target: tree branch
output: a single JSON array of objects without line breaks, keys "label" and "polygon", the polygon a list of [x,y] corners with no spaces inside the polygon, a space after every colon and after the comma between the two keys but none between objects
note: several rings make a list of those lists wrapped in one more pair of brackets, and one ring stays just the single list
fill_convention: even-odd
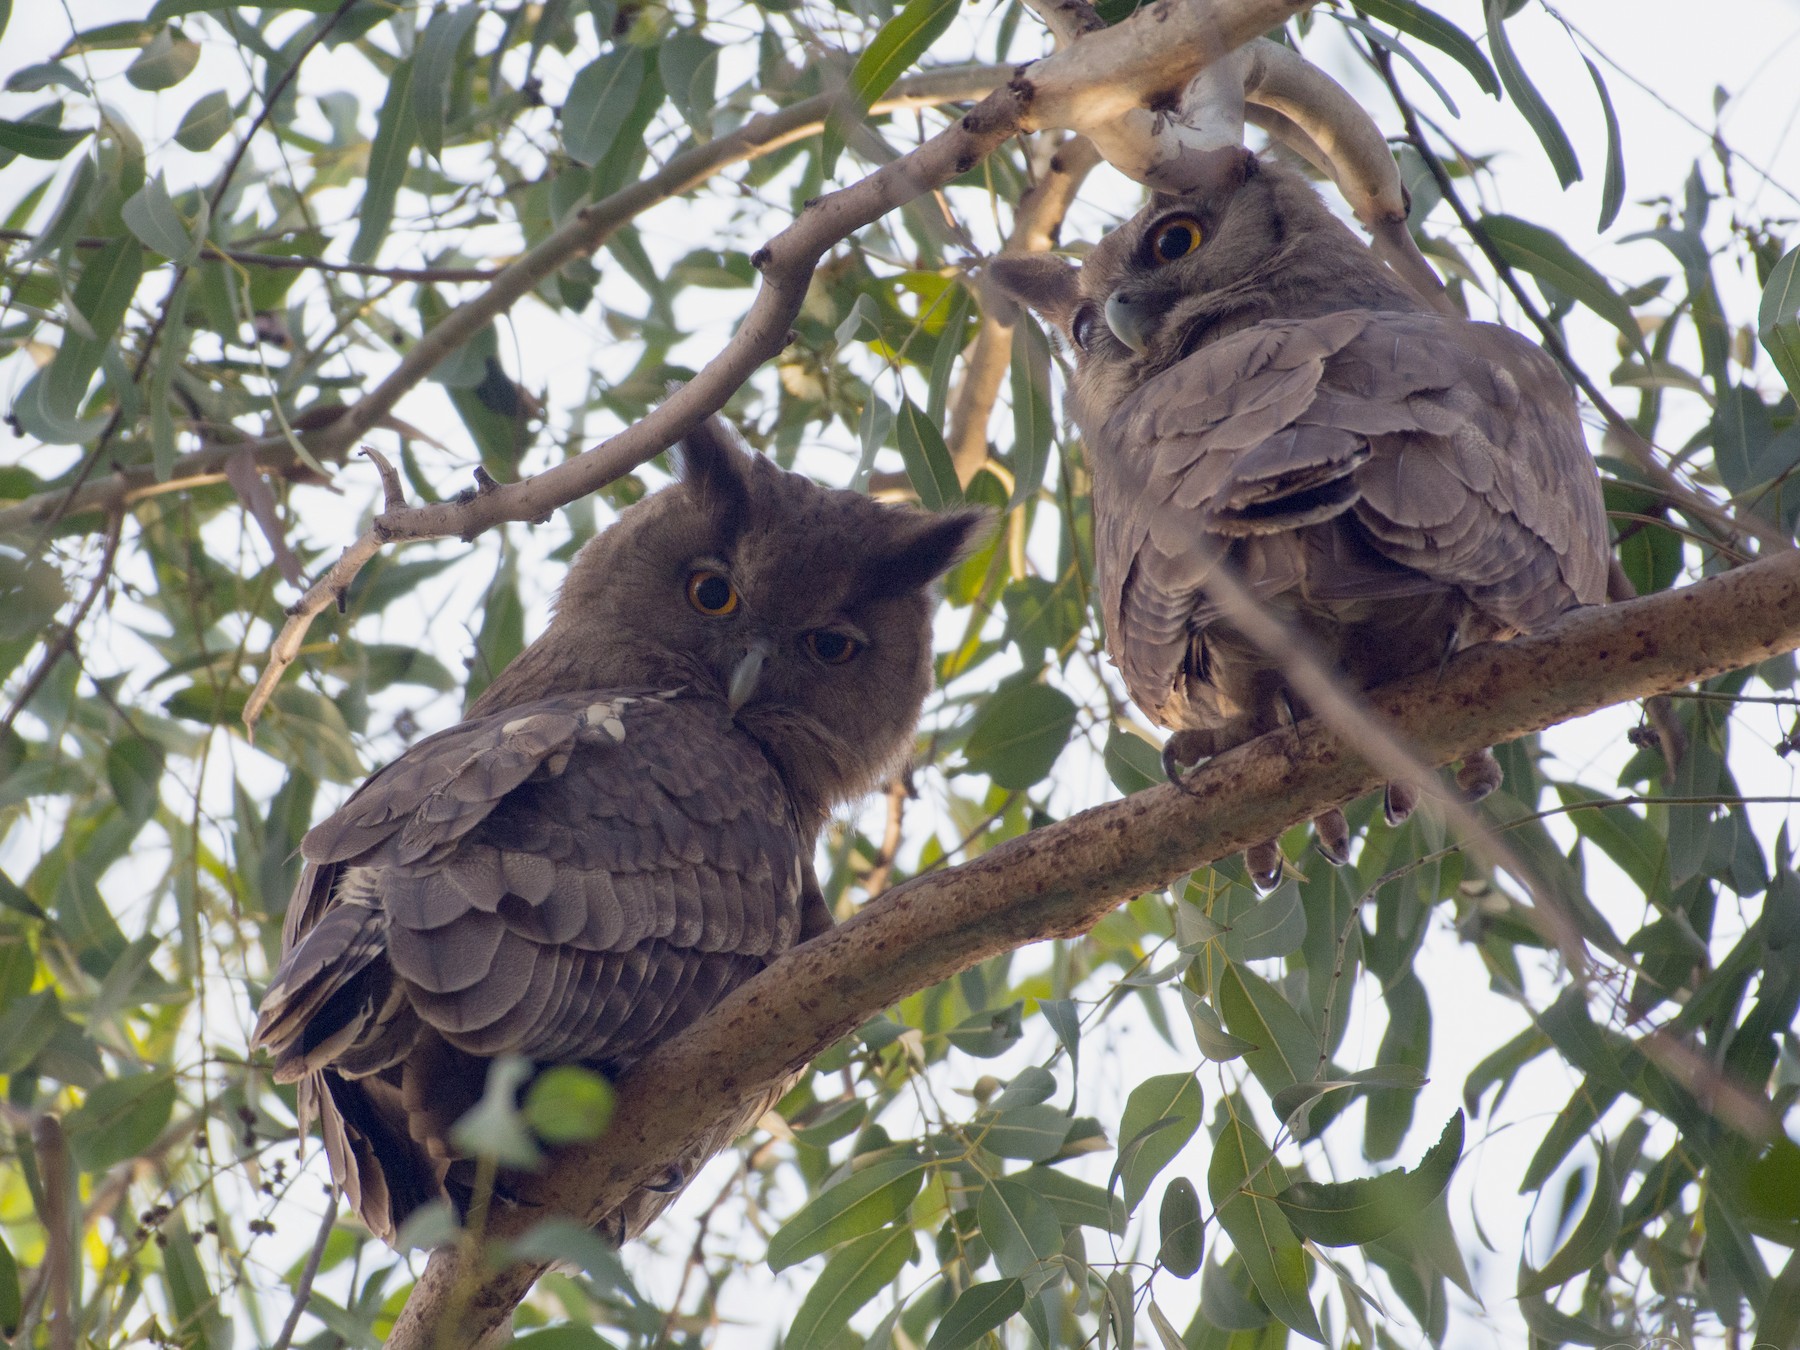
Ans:
[{"label": "tree branch", "polygon": [[[1186,85],[1196,72],[1315,2],[1308,0],[1158,0],[1129,19],[1025,67],[956,123],[853,185],[820,198],[751,258],[764,280],[747,314],[718,356],[641,420],[603,443],[534,477],[498,486],[466,499],[386,512],[293,607],[242,715],[252,728],[316,615],[334,601],[351,575],[386,542],[459,536],[467,539],[505,521],[534,521],[618,478],[659,453],[720,408],[759,366],[783,350],[819,260],[829,248],[896,208],[968,171],[1002,142],[1019,132],[1053,128],[1083,129]],[[383,382],[329,429],[359,436],[431,368],[575,253],[589,250],[644,208],[649,183],[677,192],[704,179],[713,168],[678,174],[679,155],[662,172],[588,208],[426,334]]]},{"label": "tree branch", "polygon": [[[783,956],[619,1080],[612,1128],[599,1144],[559,1154],[543,1177],[519,1179],[522,1193],[594,1223],[722,1122],[879,1010],[989,957],[1041,939],[1080,936],[1119,903],[1263,839],[1375,786],[1384,775],[1360,750],[1319,720],[1271,734],[1216,758],[1188,778],[1188,792],[1161,785],[1004,843],[964,866],[915,878],[870,902],[854,918]],[[1435,764],[1615,703],[1662,693],[1800,646],[1800,552],[1790,551],[1684,588],[1630,602],[1572,612],[1542,634],[1462,652],[1443,671],[1394,683],[1368,694],[1375,712],[1412,730],[1418,752]],[[456,1249],[436,1252],[388,1341],[391,1350],[471,1345],[507,1320],[543,1267],[526,1261],[466,1273]],[[522,1205],[489,1213],[489,1234],[502,1240],[526,1231],[546,1211]],[[452,1289],[460,1294],[456,1326],[437,1325]]]}]

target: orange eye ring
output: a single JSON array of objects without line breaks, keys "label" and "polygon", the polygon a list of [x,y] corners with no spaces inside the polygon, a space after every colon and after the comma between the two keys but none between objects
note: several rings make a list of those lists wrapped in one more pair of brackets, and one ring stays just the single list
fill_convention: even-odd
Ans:
[{"label": "orange eye ring", "polygon": [[720,572],[710,569],[698,569],[689,576],[686,589],[687,597],[695,610],[706,617],[726,617],[737,610],[740,600],[738,592],[729,579]]},{"label": "orange eye ring", "polygon": [[1200,247],[1204,236],[1200,222],[1192,216],[1183,215],[1169,218],[1158,225],[1150,236],[1151,261],[1156,264],[1171,263],[1189,255]]},{"label": "orange eye ring", "polygon": [[855,657],[864,646],[860,641],[844,633],[833,630],[819,630],[806,634],[804,641],[808,651],[814,658],[827,665],[843,665]]}]

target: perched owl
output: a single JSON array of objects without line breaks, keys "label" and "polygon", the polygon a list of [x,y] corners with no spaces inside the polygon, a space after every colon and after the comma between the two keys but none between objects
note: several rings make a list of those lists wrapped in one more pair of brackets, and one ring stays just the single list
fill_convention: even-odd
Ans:
[{"label": "perched owl", "polygon": [[[447,1141],[451,1125],[481,1096],[490,1059],[512,1053],[541,1066],[573,1063],[617,1075],[792,945],[831,924],[810,863],[825,817],[903,763],[930,678],[930,584],[958,556],[978,518],[969,512],[933,515],[827,489],[735,449],[716,427],[686,441],[681,481],[633,506],[578,554],[547,631],[500,674],[458,725],[422,741],[374,776],[302,843],[306,866],[287,913],[283,959],[263,1000],[253,1042],[271,1051],[277,1082],[297,1082],[302,1123],[317,1115],[333,1174],[370,1229],[388,1240],[412,1210],[443,1195],[466,1205],[473,1168]],[[767,1109],[759,1101],[656,1187],[633,1196],[611,1225],[619,1240],[640,1233],[703,1159]]]},{"label": "perched owl", "polygon": [[[996,260],[995,279],[1062,329],[1076,355],[1070,402],[1091,462],[1097,580],[1110,652],[1138,706],[1172,731],[1165,764],[1191,763],[1305,715],[1275,659],[1233,629],[1206,595],[1205,580],[1222,564],[1358,689],[1437,666],[1458,646],[1530,632],[1569,608],[1604,600],[1609,543],[1599,486],[1568,388],[1543,350],[1506,328],[1446,316],[1422,304],[1330,211],[1303,178],[1244,152],[1205,192],[1160,196],[1094,247],[1079,270],[1048,256]],[[1473,798],[1499,785],[1499,766],[1486,750],[1464,762],[1458,781]],[[1349,832],[1335,809],[1314,822],[1322,852],[1344,861]],[[1273,884],[1282,862],[1271,842],[1247,855],[1258,884]],[[1415,793],[1396,783],[1387,792],[1389,819],[1404,818]]]}]

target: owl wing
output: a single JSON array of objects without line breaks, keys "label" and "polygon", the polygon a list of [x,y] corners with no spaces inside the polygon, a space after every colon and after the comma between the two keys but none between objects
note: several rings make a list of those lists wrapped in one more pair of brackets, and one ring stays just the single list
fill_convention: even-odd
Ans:
[{"label": "owl wing", "polygon": [[1362,528],[1308,536],[1327,556],[1304,569],[1297,549],[1241,548],[1254,566],[1246,582],[1265,595],[1304,585],[1345,598],[1393,600],[1457,587],[1497,630],[1527,630],[1571,606],[1604,598],[1607,533],[1596,477],[1568,390],[1541,350],[1504,328],[1425,313],[1347,310],[1305,319],[1264,321],[1206,346],[1142,386],[1092,436],[1096,526],[1106,620],[1124,673],[1133,691],[1165,690],[1184,658],[1207,575],[1235,542],[1285,535],[1350,515]]},{"label": "owl wing", "polygon": [[604,692],[553,697],[466,722],[422,742],[371,779],[304,840],[305,867],[284,928],[284,958],[265,996],[253,1040],[273,1052],[277,1080],[298,1081],[302,1126],[317,1113],[334,1175],[374,1232],[390,1238],[407,1214],[442,1193],[456,1163],[443,1139],[481,1090],[486,1059],[510,1052],[541,1063],[578,1062],[615,1072],[712,1005],[800,936],[829,924],[808,861],[810,850],[776,770],[716,700]]}]

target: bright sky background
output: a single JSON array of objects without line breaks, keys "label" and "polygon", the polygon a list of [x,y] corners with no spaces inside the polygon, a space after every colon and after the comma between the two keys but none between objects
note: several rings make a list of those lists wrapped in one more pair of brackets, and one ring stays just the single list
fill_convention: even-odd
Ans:
[{"label": "bright sky background", "polygon": [[[1722,175],[1708,143],[1715,126],[1738,156],[1733,186],[1748,211],[1800,218],[1800,5],[1793,0],[1745,0],[1702,6],[1670,0],[1563,0],[1550,12],[1531,5],[1507,26],[1523,62],[1561,117],[1588,176],[1563,192],[1517,110],[1484,97],[1458,67],[1429,57],[1463,113],[1452,131],[1470,149],[1499,148],[1504,210],[1552,226],[1605,273],[1634,280],[1673,267],[1657,243],[1618,241],[1656,222],[1640,198],[1678,193],[1693,161],[1716,190]],[[1476,1246],[1472,1211],[1497,1253],[1467,1252],[1487,1297],[1486,1312],[1458,1315],[1449,1345],[1475,1347],[1522,1345],[1524,1333],[1507,1296],[1528,1214],[1513,1188],[1548,1116],[1563,1104],[1575,1080],[1559,1062],[1538,1062],[1517,1084],[1502,1116],[1524,1128],[1472,1131],[1470,1152],[1457,1178],[1452,1214],[1465,1245]],[[1459,1103],[1462,1081],[1474,1061],[1524,1024],[1516,1006],[1490,992],[1477,956],[1441,924],[1420,963],[1439,1013],[1432,1082],[1422,1095],[1402,1161],[1411,1164]],[[551,406],[577,402],[595,365],[607,366],[607,333],[595,319],[548,315],[527,303],[502,332],[528,385],[548,387]],[[0,45],[0,75],[51,56],[72,30],[143,14],[150,0],[71,0],[17,5]],[[1083,1055],[1081,1088],[1084,1109],[1117,1110],[1121,1063],[1132,1079],[1194,1059],[1169,1050],[1143,1022],[1119,1016]],[[1627,207],[1604,239],[1594,234],[1604,150],[1603,123],[1589,78],[1557,15],[1595,44],[1625,132]],[[159,104],[116,80],[105,85],[153,148],[167,138],[187,104],[214,87],[239,91],[245,82],[229,46],[213,44],[195,75]],[[699,1212],[725,1182],[736,1159],[727,1156],[700,1178],[655,1236],[668,1261],[640,1246],[628,1258],[653,1298],[671,1294]],[[732,1285],[727,1307],[739,1322],[716,1337],[724,1350],[767,1350],[792,1303],[793,1282],[759,1273]],[[1618,708],[1561,730],[1547,740],[1573,769],[1622,763],[1635,710]],[[1749,795],[1794,793],[1794,771],[1766,748],[1786,729],[1752,714],[1742,724],[1762,733],[1762,741],[1740,729],[1733,769]],[[664,261],[695,247],[717,247],[723,218],[711,208],[660,211],[651,244]],[[467,437],[435,387],[425,386],[402,402],[397,413],[460,451]],[[359,61],[337,60],[308,67],[302,86],[314,94],[347,85],[368,105],[380,98],[374,77]],[[1602,384],[1616,357],[1609,328],[1582,312],[1570,322],[1579,356]],[[317,545],[347,544],[364,484],[353,482],[349,503],[305,517]],[[1346,61],[1334,70],[1390,132],[1399,126],[1378,86]],[[425,625],[454,668],[468,608],[453,614],[449,596]],[[1371,1061],[1382,1030],[1379,1011],[1358,1016],[1340,1056],[1347,1063]],[[964,1059],[950,1066],[949,1087],[1043,1057],[1043,1045],[1028,1046],[1000,1063]],[[223,145],[203,158],[170,147],[166,160],[174,188],[212,176]],[[1744,320],[1754,315],[1755,278],[1719,265],[1728,314]],[[729,330],[730,320],[719,316],[676,356],[697,365]],[[1157,1286],[1158,1301],[1183,1326],[1194,1291],[1165,1276]],[[0,462],[18,456],[42,473],[59,461],[0,432]],[[1129,202],[1136,190],[1101,173],[1089,182],[1087,202]],[[0,173],[0,200],[42,175],[44,166],[19,161]],[[1092,801],[1095,766],[1064,758],[1071,794]],[[1482,28],[1473,0],[1444,0],[1438,8],[1474,33]],[[0,116],[19,116],[47,95],[0,95]],[[1072,221],[1068,237],[1092,237],[1106,218],[1087,208]],[[1204,1148],[1194,1148],[1170,1169],[1204,1176]],[[9,401],[24,377],[14,364],[0,374],[0,402]],[[1447,119],[1431,93],[1412,81],[1421,108]],[[1772,828],[1790,809],[1766,806],[1758,819]],[[1466,1020],[1463,1037],[1443,1016],[1455,1007]],[[1634,912],[1624,905],[1614,917],[1634,929]],[[1202,1074],[1211,1109],[1217,1078]],[[1731,209],[1715,206],[1714,236]],[[1344,1156],[1336,1164],[1353,1173],[1360,1160]],[[1715,89],[1730,95],[1715,113]]]}]

